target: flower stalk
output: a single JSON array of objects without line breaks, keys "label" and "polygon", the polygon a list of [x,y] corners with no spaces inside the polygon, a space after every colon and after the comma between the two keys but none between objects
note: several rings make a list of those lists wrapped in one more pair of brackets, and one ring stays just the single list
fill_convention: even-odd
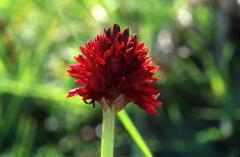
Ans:
[{"label": "flower stalk", "polygon": [[103,109],[103,114],[102,131],[101,148],[101,157],[113,157],[114,144],[114,140],[115,116],[115,109],[114,105],[113,105],[106,109]]}]

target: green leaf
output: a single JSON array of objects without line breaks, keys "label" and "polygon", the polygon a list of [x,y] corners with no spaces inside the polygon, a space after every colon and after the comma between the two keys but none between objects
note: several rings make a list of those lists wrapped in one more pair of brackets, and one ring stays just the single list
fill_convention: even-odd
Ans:
[{"label": "green leaf", "polygon": [[153,157],[153,156],[150,150],[146,144],[144,140],[139,132],[135,126],[125,110],[122,110],[122,111],[118,113],[118,117],[132,138],[139,148],[143,153],[146,157]]}]

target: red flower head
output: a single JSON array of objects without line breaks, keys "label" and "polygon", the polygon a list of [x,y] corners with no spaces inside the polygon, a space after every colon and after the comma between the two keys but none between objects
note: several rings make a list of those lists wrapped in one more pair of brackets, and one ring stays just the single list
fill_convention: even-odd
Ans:
[{"label": "red flower head", "polygon": [[77,79],[75,82],[81,86],[74,89],[69,92],[68,97],[79,95],[83,97],[83,101],[87,103],[88,100],[95,105],[95,101],[98,101],[105,108],[114,104],[116,110],[119,110],[129,102],[133,102],[152,115],[158,114],[154,106],[159,106],[162,104],[156,100],[159,94],[159,92],[152,83],[159,79],[153,78],[153,74],[157,71],[159,67],[151,65],[151,58],[147,56],[148,49],[137,38],[136,34],[129,36],[129,30],[128,28],[121,32],[119,25],[115,24],[112,31],[110,28],[106,29],[104,34],[98,35],[94,41],[89,41],[85,47],[80,47],[80,49],[85,56],[79,55],[75,57],[77,64],[69,65],[70,69],[68,71],[69,75]]}]

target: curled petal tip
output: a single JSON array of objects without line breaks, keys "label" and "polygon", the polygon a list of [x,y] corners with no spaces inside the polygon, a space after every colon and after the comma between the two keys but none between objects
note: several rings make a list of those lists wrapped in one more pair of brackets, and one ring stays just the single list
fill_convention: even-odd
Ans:
[{"label": "curled petal tip", "polygon": [[148,111],[147,111],[150,115],[154,116],[158,116],[159,114],[159,113],[156,109],[152,109]]},{"label": "curled petal tip", "polygon": [[120,32],[120,26],[118,24],[114,24],[113,31],[114,32]]},{"label": "curled petal tip", "polygon": [[72,97],[78,95],[78,88],[70,90],[67,96],[68,97]]},{"label": "curled petal tip", "polygon": [[129,36],[129,29],[127,28],[123,31],[122,35],[123,33],[123,38],[125,42],[126,42]]},{"label": "curled petal tip", "polygon": [[163,103],[159,102],[154,105],[159,107],[163,105],[161,104]]}]

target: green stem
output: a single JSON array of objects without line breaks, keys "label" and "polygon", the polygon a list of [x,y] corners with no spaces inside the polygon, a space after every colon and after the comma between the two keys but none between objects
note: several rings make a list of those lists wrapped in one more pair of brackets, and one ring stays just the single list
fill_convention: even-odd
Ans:
[{"label": "green stem", "polygon": [[101,157],[113,157],[114,139],[114,132],[115,116],[115,112],[114,105],[112,105],[112,106],[105,110],[104,108],[103,111],[103,116],[102,129],[102,133],[101,150]]}]

